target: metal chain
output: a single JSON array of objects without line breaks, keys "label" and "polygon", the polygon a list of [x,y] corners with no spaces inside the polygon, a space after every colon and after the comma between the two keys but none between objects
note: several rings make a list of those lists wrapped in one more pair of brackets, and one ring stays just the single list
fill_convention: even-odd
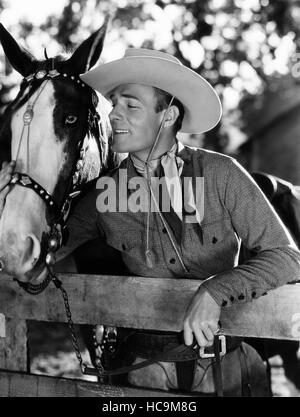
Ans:
[{"label": "metal chain", "polygon": [[[75,330],[67,292],[66,291],[62,284],[62,281],[58,279],[56,275],[52,271],[48,266],[48,273],[47,277],[41,284],[37,285],[33,285],[29,283],[24,283],[19,281],[15,279],[21,288],[27,292],[32,295],[37,295],[44,291],[52,280],[57,289],[59,289],[62,295],[64,303],[68,326],[70,331],[72,346],[78,360],[82,374],[84,374],[87,367],[83,362],[82,356],[80,350],[78,341]],[[105,371],[98,357],[95,362],[95,366],[97,370],[99,380],[100,384],[104,382],[104,375]]]},{"label": "metal chain", "polygon": [[39,284],[31,284],[29,281],[28,283],[22,282],[14,278],[15,281],[17,281],[18,285],[24,290],[28,293],[32,295],[38,295],[45,290],[47,286],[48,286],[52,279],[51,275],[49,274],[48,274],[45,280],[44,280]]},{"label": "metal chain", "polygon": [[[70,332],[72,345],[81,369],[82,374],[85,374],[86,365],[83,362],[82,356],[80,350],[74,326],[74,323],[72,319],[72,315],[70,307],[67,293],[61,282],[49,268],[49,274],[51,275],[53,283],[55,284],[56,288],[60,290],[63,298],[68,325]],[[100,382],[103,382],[103,375],[105,371],[100,361],[96,361],[96,369],[97,369]]]},{"label": "metal chain", "polygon": [[83,361],[79,347],[77,338],[75,333],[74,324],[72,318],[72,314],[71,312],[67,294],[66,291],[62,285],[62,282],[53,274],[52,280],[56,287],[56,288],[60,290],[62,295],[65,307],[65,311],[71,336],[72,345],[74,350],[82,372],[84,371],[84,366]]}]

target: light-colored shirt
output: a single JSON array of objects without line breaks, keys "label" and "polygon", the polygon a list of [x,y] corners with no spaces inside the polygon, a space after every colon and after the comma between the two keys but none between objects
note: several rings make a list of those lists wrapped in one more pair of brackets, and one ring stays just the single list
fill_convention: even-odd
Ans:
[{"label": "light-colored shirt", "polygon": [[[185,161],[181,177],[204,177],[204,211],[201,223],[187,223],[183,217],[180,243],[173,235],[178,250],[186,268],[181,265],[158,213],[151,213],[150,230],[153,267],[148,267],[145,258],[147,212],[112,212],[100,213],[96,207],[97,199],[102,191],[94,187],[78,202],[68,222],[70,235],[67,245],[63,252],[68,253],[85,242],[99,237],[106,239],[107,243],[121,252],[127,270],[124,274],[148,277],[185,278],[206,280],[203,285],[219,305],[226,306],[252,300],[281,285],[300,279],[300,254],[292,238],[272,207],[252,178],[233,158],[217,153],[201,149],[195,150],[185,146],[178,154]],[[138,175],[130,158],[126,158],[110,175],[116,182],[118,187],[118,173],[120,169],[126,169],[128,181]],[[256,255],[244,264],[238,265],[239,253],[241,242]]]}]

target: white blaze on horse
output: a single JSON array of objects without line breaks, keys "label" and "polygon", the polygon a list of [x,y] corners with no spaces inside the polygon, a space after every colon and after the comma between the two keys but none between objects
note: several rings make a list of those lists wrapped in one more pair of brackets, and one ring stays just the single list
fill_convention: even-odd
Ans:
[{"label": "white blaze on horse", "polygon": [[99,123],[97,110],[98,98],[92,89],[81,81],[79,74],[84,73],[97,62],[102,50],[107,21],[103,26],[80,45],[69,59],[64,59],[60,56],[39,61],[26,51],[20,47],[4,27],[0,24],[0,40],[6,55],[12,66],[24,77],[17,97],[8,107],[4,116],[4,122],[0,134],[0,146],[7,151],[2,151],[1,160],[16,159],[16,166],[0,221],[0,268],[24,283],[33,280],[40,282],[47,276],[46,263],[51,264],[53,253],[61,243],[63,236],[62,230],[67,213],[69,202],[80,184],[97,176],[108,162],[109,156],[107,143],[109,126],[107,108],[105,115]]}]

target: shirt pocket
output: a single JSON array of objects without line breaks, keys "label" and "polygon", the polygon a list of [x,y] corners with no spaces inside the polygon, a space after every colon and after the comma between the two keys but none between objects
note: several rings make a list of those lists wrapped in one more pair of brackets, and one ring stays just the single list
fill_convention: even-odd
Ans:
[{"label": "shirt pocket", "polygon": [[230,219],[223,219],[221,220],[210,224],[202,225],[203,244],[199,254],[201,260],[201,264],[212,274],[219,273],[232,268],[236,265],[239,249],[239,242],[231,223]]},{"label": "shirt pocket", "polygon": [[207,246],[214,245],[212,246],[218,245],[225,241],[233,232],[229,219],[225,220],[221,220],[213,223],[207,224],[202,225],[202,234],[203,244],[204,246],[209,245]]},{"label": "shirt pocket", "polygon": [[106,239],[107,244],[121,252],[130,254],[135,248],[142,246],[142,235],[140,234],[136,234],[133,236],[129,236],[120,233],[119,235],[110,234]]}]

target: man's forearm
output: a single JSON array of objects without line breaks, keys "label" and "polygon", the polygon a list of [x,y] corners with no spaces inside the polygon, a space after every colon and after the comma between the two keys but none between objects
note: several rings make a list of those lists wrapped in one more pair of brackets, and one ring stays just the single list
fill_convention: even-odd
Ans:
[{"label": "man's forearm", "polygon": [[216,275],[201,284],[210,294],[219,305],[225,307],[232,305],[233,303],[250,301],[264,294],[268,291],[290,282],[300,279],[300,252],[293,246],[286,246],[262,251],[246,262],[236,267],[229,271]]}]

